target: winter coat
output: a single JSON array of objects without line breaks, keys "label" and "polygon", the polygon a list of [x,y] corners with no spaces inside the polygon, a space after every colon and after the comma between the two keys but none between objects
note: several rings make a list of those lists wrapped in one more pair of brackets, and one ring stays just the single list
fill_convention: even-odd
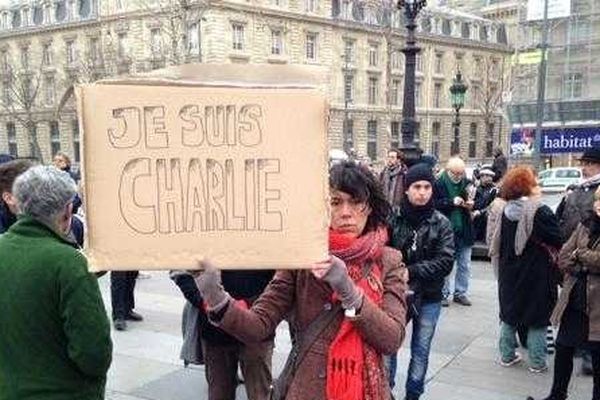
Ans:
[{"label": "winter coat", "polygon": [[109,323],[96,278],[88,272],[87,260],[84,255],[47,227],[29,217],[21,217],[0,239],[0,312],[2,319],[0,326],[0,399],[31,400],[97,400],[104,399],[106,375],[111,362],[112,348]]},{"label": "winter coat", "polygon": [[[434,186],[434,200],[436,209],[449,219],[452,212],[457,209],[460,211],[462,217],[463,229],[459,230],[453,227],[455,235],[454,240],[455,248],[468,247],[472,246],[474,243],[474,233],[471,215],[469,210],[463,207],[455,206],[448,192],[441,179],[438,179]],[[469,200],[469,196],[467,190],[464,190],[460,197],[462,197],[465,201]],[[468,186],[471,184],[466,181],[464,186]]]},{"label": "winter coat", "polygon": [[[588,340],[600,342],[600,240],[596,240],[592,245],[592,249],[588,248],[588,244],[590,239],[590,232],[588,228],[582,224],[579,224],[570,239],[565,243],[560,252],[559,259],[561,270],[565,271],[565,279],[560,297],[552,316],[552,321],[554,325],[558,325],[568,304],[571,299],[571,295],[578,279],[586,279],[585,309],[589,320]],[[588,271],[585,277],[578,274],[575,271],[578,266]],[[576,256],[573,255],[577,251]]]},{"label": "winter coat", "polygon": [[584,183],[576,187],[571,193],[567,194],[560,208],[560,214],[557,209],[563,241],[567,241],[571,236],[580,222],[587,221],[593,214],[594,193],[600,184],[600,180],[594,178],[594,180]]},{"label": "winter coat", "polygon": [[[235,338],[220,329],[209,322],[203,307],[203,300],[192,276],[188,273],[181,271],[175,271],[171,273],[171,277],[178,286],[186,299],[200,311],[197,320],[201,338],[212,344],[226,345],[239,343]],[[244,300],[249,306],[261,294],[274,275],[274,271],[270,270],[259,271],[255,270],[244,271],[238,270],[225,270],[221,272],[223,288],[235,299]]]},{"label": "winter coat", "polygon": [[10,212],[7,205],[0,198],[0,234],[6,232],[15,221],[16,223],[16,216]]},{"label": "winter coat", "polygon": [[[328,284],[315,278],[310,270],[283,270],[277,272],[274,278],[249,311],[229,305],[218,324],[221,328],[246,343],[259,341],[273,334],[278,324],[289,314],[293,314],[296,327],[301,333],[324,310],[330,310],[333,292]],[[406,303],[405,295],[406,289],[400,252],[390,248],[384,248],[382,260],[383,305],[381,309],[369,299],[365,297],[359,315],[351,320],[363,339],[367,342],[380,354],[395,354],[402,343],[405,333]],[[326,373],[329,347],[337,334],[344,315],[340,312],[336,319],[317,338],[300,364],[292,380],[286,400],[321,400],[326,398]],[[390,391],[382,357],[381,362],[381,391],[387,395],[381,400],[390,400]]]},{"label": "winter coat", "polygon": [[406,169],[404,165],[400,164],[393,169],[388,166],[386,166],[380,175],[380,181],[387,199],[392,206],[399,206],[404,195],[405,190],[404,187],[404,178],[406,173]]},{"label": "winter coat", "polygon": [[549,325],[549,319],[557,298],[557,284],[548,252],[539,244],[542,243],[559,249],[562,243],[557,219],[550,208],[544,205],[539,205],[533,212],[533,225],[531,233],[525,244],[521,255],[516,254],[517,221],[509,219],[505,213],[501,216],[498,268],[498,284],[501,321],[513,326],[542,327]]},{"label": "winter coat", "polygon": [[404,262],[409,271],[409,286],[418,298],[424,302],[436,302],[441,301],[444,278],[451,273],[454,261],[454,234],[449,220],[436,210],[416,231],[403,216],[401,210],[397,208],[390,222],[390,245],[402,252]]},{"label": "winter coat", "polygon": [[491,169],[495,173],[494,178],[494,182],[498,182],[505,174],[508,168],[508,164],[507,159],[503,154],[498,154],[500,155],[495,156]]}]

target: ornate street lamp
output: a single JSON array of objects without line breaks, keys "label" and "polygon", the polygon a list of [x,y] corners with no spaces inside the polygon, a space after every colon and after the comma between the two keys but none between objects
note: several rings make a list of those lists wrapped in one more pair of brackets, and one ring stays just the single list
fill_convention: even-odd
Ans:
[{"label": "ornate street lamp", "polygon": [[416,44],[415,29],[416,31],[416,18],[420,10],[426,6],[426,0],[398,0],[397,9],[404,9],[405,22],[407,31],[406,47],[402,50],[405,56],[405,78],[401,128],[402,138],[402,145],[401,150],[404,154],[405,159],[405,163],[409,166],[417,162],[422,154],[422,150],[415,145],[415,133],[417,125],[415,117],[415,84],[416,56],[421,50]]},{"label": "ornate street lamp", "polygon": [[460,153],[459,136],[460,138],[460,115],[459,117],[460,109],[465,105],[465,95],[467,91],[468,87],[462,80],[462,75],[459,69],[454,79],[453,83],[450,88],[451,98],[451,104],[455,112],[455,120],[453,124],[454,130],[454,139],[452,143],[452,147],[451,151],[452,155],[456,155]]}]

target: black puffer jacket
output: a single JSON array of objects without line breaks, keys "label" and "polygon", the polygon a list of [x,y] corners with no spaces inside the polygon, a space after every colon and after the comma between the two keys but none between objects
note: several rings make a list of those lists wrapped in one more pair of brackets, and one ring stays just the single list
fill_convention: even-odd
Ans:
[{"label": "black puffer jacket", "polygon": [[567,195],[565,197],[557,209],[557,215],[559,222],[563,243],[568,240],[580,222],[588,221],[592,217],[593,213],[594,193],[600,184],[600,180],[595,180],[584,183],[575,187],[573,191]]},{"label": "black puffer jacket", "polygon": [[452,270],[454,259],[454,234],[449,220],[437,210],[415,231],[404,217],[400,209],[396,209],[390,221],[390,246],[402,251],[403,259],[409,271],[409,286],[423,302],[434,302],[441,301],[444,279]]}]

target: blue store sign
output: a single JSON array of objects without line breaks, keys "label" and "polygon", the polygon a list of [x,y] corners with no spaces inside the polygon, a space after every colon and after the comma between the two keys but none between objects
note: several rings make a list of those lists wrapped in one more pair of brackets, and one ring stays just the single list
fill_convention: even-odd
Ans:
[{"label": "blue store sign", "polygon": [[[593,147],[600,147],[600,126],[596,127],[558,128],[547,128],[542,131],[541,144],[540,153],[545,154],[570,153],[579,153]],[[510,151],[512,155],[530,155],[534,152],[535,128],[516,128],[511,133],[511,146]]]}]

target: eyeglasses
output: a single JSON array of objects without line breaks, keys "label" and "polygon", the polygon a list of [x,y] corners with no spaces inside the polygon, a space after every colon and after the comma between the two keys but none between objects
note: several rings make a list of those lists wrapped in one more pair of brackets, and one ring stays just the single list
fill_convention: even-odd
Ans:
[{"label": "eyeglasses", "polygon": [[339,210],[343,209],[344,205],[347,205],[352,212],[357,213],[362,213],[366,211],[368,204],[366,201],[361,201],[353,198],[349,200],[345,200],[338,198],[332,198],[330,202],[330,207],[331,205],[332,210]]}]

